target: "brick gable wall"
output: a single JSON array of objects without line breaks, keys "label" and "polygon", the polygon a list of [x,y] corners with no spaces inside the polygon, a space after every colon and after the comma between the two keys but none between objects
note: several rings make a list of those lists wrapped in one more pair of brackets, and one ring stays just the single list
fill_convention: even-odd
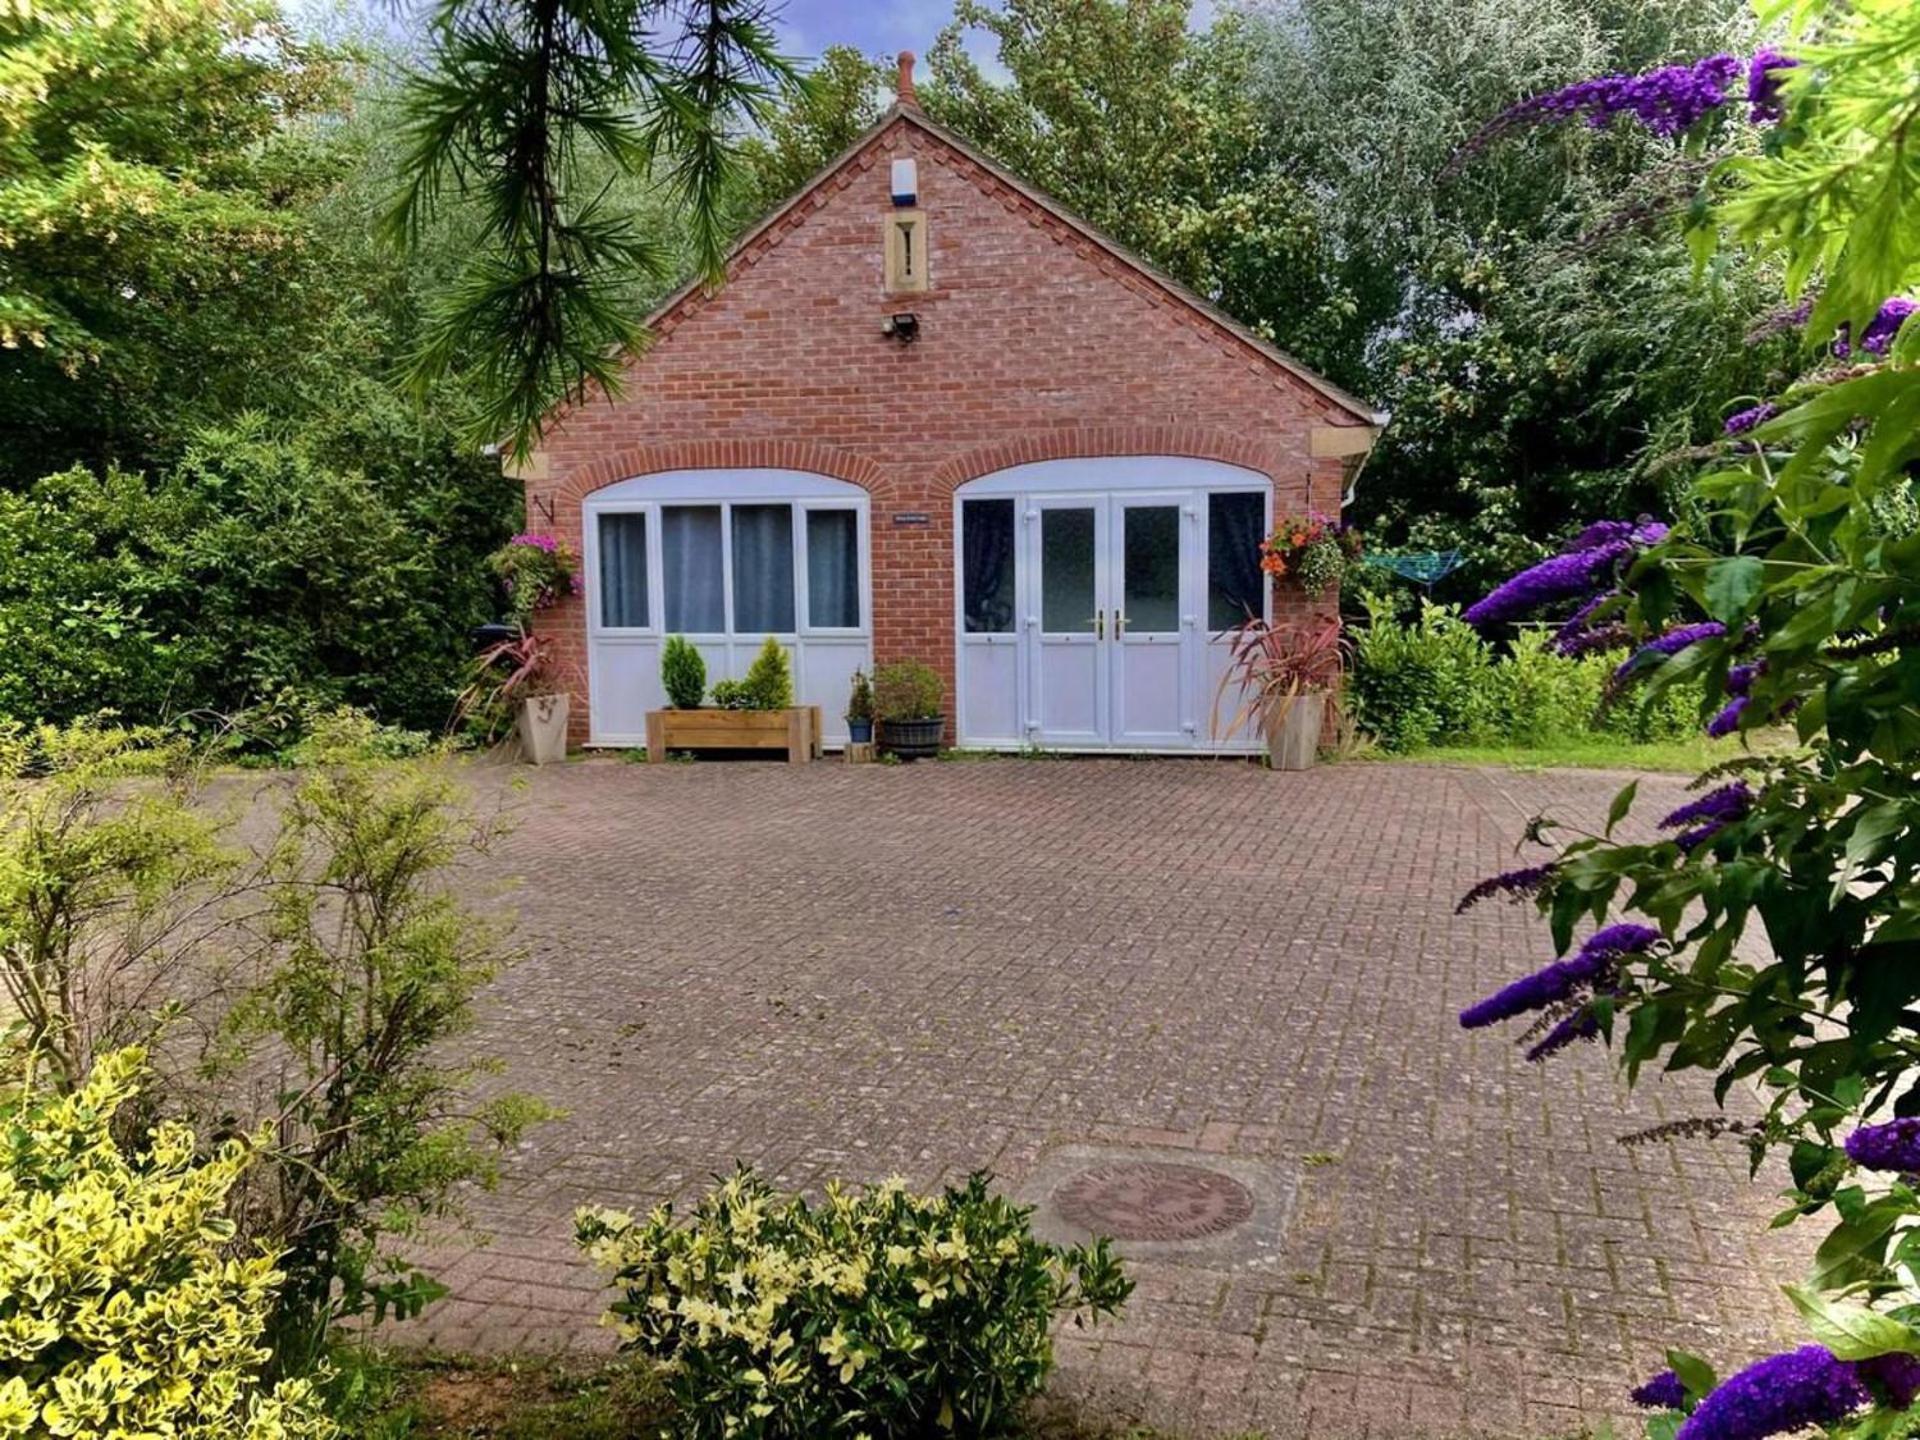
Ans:
[{"label": "brick gable wall", "polygon": [[[688,296],[661,316],[652,348],[631,364],[621,398],[599,398],[564,415],[548,433],[528,486],[530,498],[552,506],[552,531],[581,554],[581,499],[600,487],[640,474],[680,468],[775,466],[813,471],[862,484],[871,494],[875,659],[923,658],[953,679],[954,549],[951,492],[964,481],[1024,461],[1118,454],[1175,454],[1230,462],[1272,477],[1278,511],[1338,508],[1343,461],[1309,455],[1313,427],[1356,422],[1346,410],[912,120],[900,116],[736,256],[722,291]],[[889,161],[914,155],[931,251],[930,290],[902,296],[884,292],[882,230],[890,214]],[[577,598],[542,616],[575,683],[574,739],[585,739],[585,610]],[[880,330],[887,314],[909,310],[920,316],[920,338],[905,346]],[[925,511],[929,525],[895,528],[892,515]],[[1331,609],[1288,593],[1283,611]]]}]

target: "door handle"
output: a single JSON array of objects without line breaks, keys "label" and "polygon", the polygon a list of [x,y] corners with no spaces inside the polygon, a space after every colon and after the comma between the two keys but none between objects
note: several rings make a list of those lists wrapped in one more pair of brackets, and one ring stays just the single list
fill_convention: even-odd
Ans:
[{"label": "door handle", "polygon": [[1116,639],[1124,638],[1124,628],[1127,621],[1125,616],[1120,610],[1116,609],[1115,616],[1115,623]]},{"label": "door handle", "polygon": [[1094,620],[1096,627],[1096,639],[1104,639],[1105,617],[1104,609],[1099,609],[1094,617],[1088,617]]}]

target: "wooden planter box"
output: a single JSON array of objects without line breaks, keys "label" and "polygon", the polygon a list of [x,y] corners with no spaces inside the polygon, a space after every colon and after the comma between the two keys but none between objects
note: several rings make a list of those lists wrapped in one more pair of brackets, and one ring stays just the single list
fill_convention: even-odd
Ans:
[{"label": "wooden planter box", "polygon": [[648,760],[651,764],[667,761],[670,752],[709,749],[785,750],[789,764],[805,763],[821,753],[820,706],[797,706],[773,711],[732,710],[709,707],[650,711],[646,716]]}]

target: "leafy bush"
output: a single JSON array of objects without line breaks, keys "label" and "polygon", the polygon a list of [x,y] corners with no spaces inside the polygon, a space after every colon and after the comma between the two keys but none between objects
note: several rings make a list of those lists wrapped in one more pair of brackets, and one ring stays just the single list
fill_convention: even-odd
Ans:
[{"label": "leafy bush", "polygon": [[1450,609],[1424,603],[1414,621],[1404,625],[1378,609],[1356,639],[1352,694],[1357,723],[1389,751],[1409,751],[1433,745],[1477,743],[1488,739],[1493,730],[1492,648]]},{"label": "leafy bush", "polygon": [[721,680],[714,684],[711,694],[712,703],[718,708],[728,710],[748,710],[758,708],[753,703],[753,698],[743,681]]},{"label": "leafy bush", "polygon": [[[385,721],[438,731],[445,723],[471,651],[470,629],[489,616],[494,599],[475,546],[494,529],[455,488],[474,485],[465,462],[433,457],[387,474],[333,464],[309,442],[283,442],[257,420],[202,434],[180,463],[153,477],[78,468],[44,478],[23,493],[0,493],[0,716],[28,721],[67,720],[109,709],[141,724],[200,714],[230,715],[273,697],[289,694],[328,708],[345,702],[371,710]],[[473,575],[450,574],[449,556]]]},{"label": "leafy bush", "polygon": [[924,663],[914,660],[903,660],[877,666],[873,678],[873,714],[879,721],[902,721],[939,718],[943,713],[944,686],[938,673]]},{"label": "leafy bush", "polygon": [[786,651],[773,636],[767,636],[742,682],[751,709],[774,710],[786,708],[794,704],[790,661]]},{"label": "leafy bush", "polygon": [[700,706],[707,689],[707,671],[705,662],[697,647],[681,635],[672,635],[667,638],[662,654],[661,667],[662,682],[671,707],[681,709],[692,709]]},{"label": "leafy bush", "polygon": [[0,1348],[0,1436],[167,1436],[188,1440],[321,1440],[336,1434],[305,1378],[263,1385],[261,1336],[282,1276],[270,1255],[227,1253],[235,1229],[222,1207],[253,1159],[248,1142],[229,1139],[202,1160],[190,1129],[161,1125],[134,1154],[124,1153],[111,1132],[115,1115],[136,1095],[144,1052],[129,1049],[104,1053],[77,1091],[50,1094],[29,1078],[6,1108],[7,1136],[0,1157],[0,1294],[6,1297],[6,1344]]},{"label": "leafy bush", "polygon": [[942,1434],[966,1437],[1005,1433],[1052,1368],[1050,1322],[1057,1313],[1073,1313],[1077,1323],[1115,1313],[1132,1291],[1104,1240],[1067,1250],[1035,1240],[1029,1230],[1030,1211],[990,1193],[982,1175],[938,1197],[915,1196],[897,1179],[854,1195],[831,1184],[821,1207],[778,1195],[744,1167],[701,1200],[684,1225],[664,1206],[640,1223],[617,1212],[581,1211],[577,1232],[590,1257],[626,1290],[611,1309],[625,1346],[654,1361],[678,1404],[677,1433],[691,1440],[801,1440],[828,1434],[909,1437]]},{"label": "leafy bush", "polygon": [[250,1230],[280,1248],[287,1277],[268,1334],[279,1362],[300,1370],[320,1357],[333,1324],[343,1318],[409,1316],[445,1291],[384,1244],[389,1238],[411,1239],[425,1220],[450,1212],[460,1187],[494,1183],[499,1154],[550,1111],[526,1096],[505,1092],[478,1104],[465,1092],[491,1065],[483,1058],[450,1058],[445,1043],[471,1027],[473,998],[509,958],[500,932],[461,907],[442,879],[462,850],[485,847],[498,827],[470,814],[457,778],[435,757],[395,763],[380,758],[374,722],[348,711],[322,723],[308,743],[308,767],[292,785],[267,880],[270,971],[229,1020],[230,1057],[240,1073],[258,1076],[269,1056],[277,1140],[269,1182],[246,1189],[240,1214]]},{"label": "leafy bush", "polygon": [[1357,636],[1352,692],[1358,723],[1386,750],[1397,752],[1452,745],[1497,744],[1528,746],[1587,736],[1642,742],[1680,738],[1698,732],[1695,708],[1680,695],[1664,694],[1649,698],[1608,695],[1608,681],[1621,657],[1600,655],[1570,658],[1553,651],[1547,630],[1517,632],[1506,655],[1501,655],[1450,607],[1424,604],[1412,623],[1398,622],[1381,606]]}]

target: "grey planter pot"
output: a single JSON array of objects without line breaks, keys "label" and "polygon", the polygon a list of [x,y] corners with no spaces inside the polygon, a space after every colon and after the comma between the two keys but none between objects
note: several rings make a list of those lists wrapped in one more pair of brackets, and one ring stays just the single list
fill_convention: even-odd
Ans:
[{"label": "grey planter pot", "polygon": [[565,761],[567,751],[567,736],[570,702],[569,695],[562,693],[534,698],[522,702],[518,727],[522,755],[527,762],[536,766]]},{"label": "grey planter pot", "polygon": [[1316,763],[1318,749],[1325,725],[1327,698],[1326,694],[1308,693],[1291,697],[1280,702],[1270,720],[1267,735],[1270,766],[1275,770],[1298,771],[1310,768]]}]

